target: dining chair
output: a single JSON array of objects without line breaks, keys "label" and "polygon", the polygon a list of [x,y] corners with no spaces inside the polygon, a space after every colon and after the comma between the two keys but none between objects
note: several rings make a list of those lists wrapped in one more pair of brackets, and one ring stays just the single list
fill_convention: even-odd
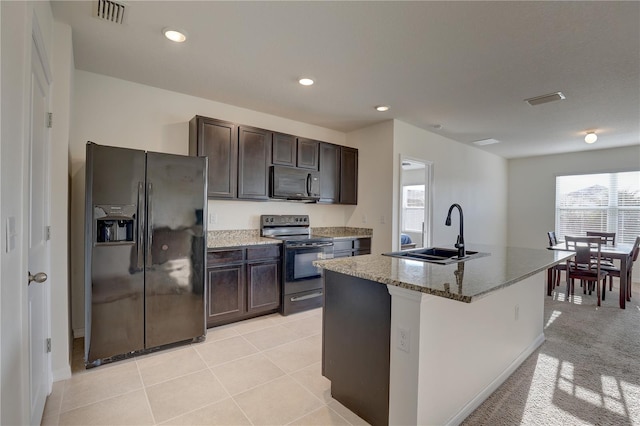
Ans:
[{"label": "dining chair", "polygon": [[[631,290],[633,266],[638,257],[640,250],[640,236],[637,236],[632,249],[631,261],[627,265],[626,277],[627,279],[627,290],[626,288],[627,301],[631,300]],[[620,278],[622,273],[620,268],[611,267],[606,265],[602,265],[602,269],[608,273],[610,285],[610,292],[611,290],[611,286],[612,278],[615,277]],[[603,290],[603,301],[605,298]]]},{"label": "dining chair", "polygon": [[[548,284],[548,295],[550,295],[552,290],[556,287],[560,285],[561,273],[562,271],[566,271],[566,263],[561,263],[563,264],[558,264],[550,268],[550,281]],[[548,231],[547,234],[549,242],[549,247],[554,246],[559,243],[555,231]]]},{"label": "dining chair", "polygon": [[[567,272],[568,276],[567,297],[574,294],[574,280],[578,279],[584,282],[584,292],[586,293],[588,287],[589,295],[595,286],[597,297],[597,305],[601,306],[601,295],[599,283],[608,276],[607,272],[601,269],[601,250],[602,242],[601,237],[597,236],[591,237],[581,237],[565,236],[565,241],[566,249],[576,253],[574,257],[567,260]],[[606,286],[605,282],[602,287]]]},{"label": "dining chair", "polygon": [[[601,237],[602,241],[602,245],[615,246],[616,242],[616,232],[586,231],[586,236],[597,236]],[[600,264],[614,267],[615,266],[612,258],[607,258],[603,257]],[[610,291],[611,289],[611,282],[610,284]]]}]

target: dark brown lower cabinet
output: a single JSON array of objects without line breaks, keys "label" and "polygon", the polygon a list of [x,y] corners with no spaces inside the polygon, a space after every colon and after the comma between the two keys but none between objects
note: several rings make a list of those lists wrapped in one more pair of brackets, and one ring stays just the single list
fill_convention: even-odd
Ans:
[{"label": "dark brown lower cabinet", "polygon": [[390,361],[391,311],[391,297],[385,285],[363,279],[325,270],[324,276],[325,296],[323,311],[322,354],[322,374],[331,381],[331,396],[372,425],[389,425],[389,383]]},{"label": "dark brown lower cabinet", "polygon": [[364,237],[360,238],[334,239],[334,258],[338,258],[370,254],[371,252],[371,237]]},{"label": "dark brown lower cabinet", "polygon": [[207,325],[210,326],[219,323],[229,322],[235,318],[241,318],[247,311],[245,305],[244,264],[234,265],[208,268],[208,294]]},{"label": "dark brown lower cabinet", "polygon": [[280,261],[270,261],[272,262],[254,263],[247,264],[247,277],[248,279],[247,286],[248,291],[247,298],[248,305],[246,310],[250,313],[257,313],[276,310],[280,307]]},{"label": "dark brown lower cabinet", "polygon": [[278,311],[280,306],[280,261],[280,244],[269,245],[251,246],[229,249],[220,249],[210,250],[207,255],[207,286],[208,290],[207,303],[207,327],[229,323],[264,314]]}]

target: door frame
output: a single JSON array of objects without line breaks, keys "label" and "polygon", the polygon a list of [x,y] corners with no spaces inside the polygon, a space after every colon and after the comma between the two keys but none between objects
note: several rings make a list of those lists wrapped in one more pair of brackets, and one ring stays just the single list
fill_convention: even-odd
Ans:
[{"label": "door frame", "polygon": [[[33,122],[32,87],[29,83],[29,95],[27,103],[28,122],[25,127],[27,131],[25,140],[24,155],[25,178],[23,189],[25,195],[24,208],[24,237],[26,258],[24,264],[27,270],[23,274],[24,279],[21,283],[25,289],[23,303],[23,307],[28,315],[29,293],[26,277],[29,269],[30,256],[29,249],[31,236],[29,228],[31,212],[30,196],[31,186],[31,167],[30,163],[32,146]],[[47,94],[47,110],[51,112],[51,88],[53,79],[45,43],[36,13],[32,14],[31,52],[29,63],[29,82],[36,66],[40,66],[42,72],[43,82],[46,86]],[[50,273],[51,267],[51,247],[50,238],[48,238],[45,253],[48,277],[44,284],[35,283],[31,285],[44,285],[44,302],[45,306],[44,319],[45,323],[44,335],[50,338],[52,322],[51,313],[51,285],[53,278]],[[47,227],[51,222],[51,203],[52,199],[51,176],[51,130],[46,130],[44,135],[46,170],[47,176],[44,190],[47,194],[47,203],[44,214]],[[46,354],[45,389],[46,395],[51,394],[53,381],[51,350]],[[31,372],[28,360],[27,365],[28,373],[27,382],[27,403],[30,422],[32,413],[31,400]],[[24,333],[30,337],[30,318],[28,317]],[[27,355],[31,357],[31,347],[27,342]],[[43,404],[40,419],[45,410]],[[27,338],[28,343],[31,338]]]},{"label": "door frame", "polygon": [[405,161],[416,162],[424,164],[425,201],[426,205],[424,211],[424,227],[422,237],[424,247],[429,247],[432,245],[433,201],[433,162],[402,154],[400,154],[399,159],[398,200],[397,210],[398,214],[397,229],[395,230],[397,235],[393,240],[398,245],[393,250],[400,250],[400,235],[402,231],[403,223],[402,217],[403,211],[403,194],[404,178],[402,164]]}]

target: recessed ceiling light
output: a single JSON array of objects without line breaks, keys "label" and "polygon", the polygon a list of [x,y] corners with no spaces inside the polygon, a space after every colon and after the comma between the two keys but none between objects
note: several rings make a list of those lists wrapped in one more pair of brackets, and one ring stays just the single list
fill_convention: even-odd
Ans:
[{"label": "recessed ceiling light", "polygon": [[485,139],[472,142],[474,144],[478,146],[482,146],[494,144],[499,143],[501,142],[495,139],[489,138],[490,139]]},{"label": "recessed ceiling light", "polygon": [[441,130],[443,126],[440,124],[433,124],[429,126],[432,127],[430,128],[437,130]]},{"label": "recessed ceiling light", "polygon": [[380,105],[375,107],[375,109],[379,112],[385,112],[389,110],[391,108],[387,105]]},{"label": "recessed ceiling light", "polygon": [[597,136],[595,133],[596,132],[588,132],[585,137],[584,139],[587,144],[592,144],[596,142],[598,137]]},{"label": "recessed ceiling light", "polygon": [[165,28],[162,32],[166,38],[172,41],[179,43],[186,41],[187,36],[184,32],[169,28]]},{"label": "recessed ceiling light", "polygon": [[299,84],[306,86],[310,86],[314,84],[314,80],[310,78],[303,78],[299,79]]},{"label": "recessed ceiling light", "polygon": [[556,92],[554,93],[548,94],[531,98],[525,100],[529,105],[533,106],[542,104],[562,100],[567,98],[562,92]]}]

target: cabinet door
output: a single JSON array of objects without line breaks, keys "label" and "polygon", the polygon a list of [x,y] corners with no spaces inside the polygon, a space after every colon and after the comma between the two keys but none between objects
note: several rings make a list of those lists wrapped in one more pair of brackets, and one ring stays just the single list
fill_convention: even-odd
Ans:
[{"label": "cabinet door", "polygon": [[319,148],[320,193],[320,202],[335,203],[339,203],[340,179],[340,147],[336,145],[322,142]]},{"label": "cabinet door", "polygon": [[244,264],[225,266],[207,269],[208,279],[207,327],[219,324],[230,322],[246,313]]},{"label": "cabinet door", "polygon": [[371,238],[367,237],[362,237],[364,238],[359,238],[355,239],[353,244],[354,248],[354,256],[370,254],[371,252]]},{"label": "cabinet door", "polygon": [[358,169],[358,151],[359,150],[347,147],[340,147],[340,204],[357,204]]},{"label": "cabinet door", "polygon": [[318,141],[302,138],[297,138],[297,167],[307,169],[318,170],[318,159],[319,143]]},{"label": "cabinet door", "polygon": [[247,127],[239,127],[239,138],[238,185],[238,198],[245,199],[268,199],[268,165],[270,160],[271,138],[271,133],[265,130]]},{"label": "cabinet door", "polygon": [[280,305],[280,261],[268,261],[270,262],[254,263],[247,264],[247,284],[248,292],[247,296],[248,312],[253,313],[257,312],[277,309]]},{"label": "cabinet door", "polygon": [[203,117],[197,116],[190,121],[189,131],[189,154],[193,156],[208,156],[208,196],[214,198],[235,198],[237,191],[237,156],[238,152],[237,139],[237,128],[235,124]]},{"label": "cabinet door", "polygon": [[295,167],[296,163],[296,138],[292,135],[277,133],[273,133],[272,150],[272,164]]}]

